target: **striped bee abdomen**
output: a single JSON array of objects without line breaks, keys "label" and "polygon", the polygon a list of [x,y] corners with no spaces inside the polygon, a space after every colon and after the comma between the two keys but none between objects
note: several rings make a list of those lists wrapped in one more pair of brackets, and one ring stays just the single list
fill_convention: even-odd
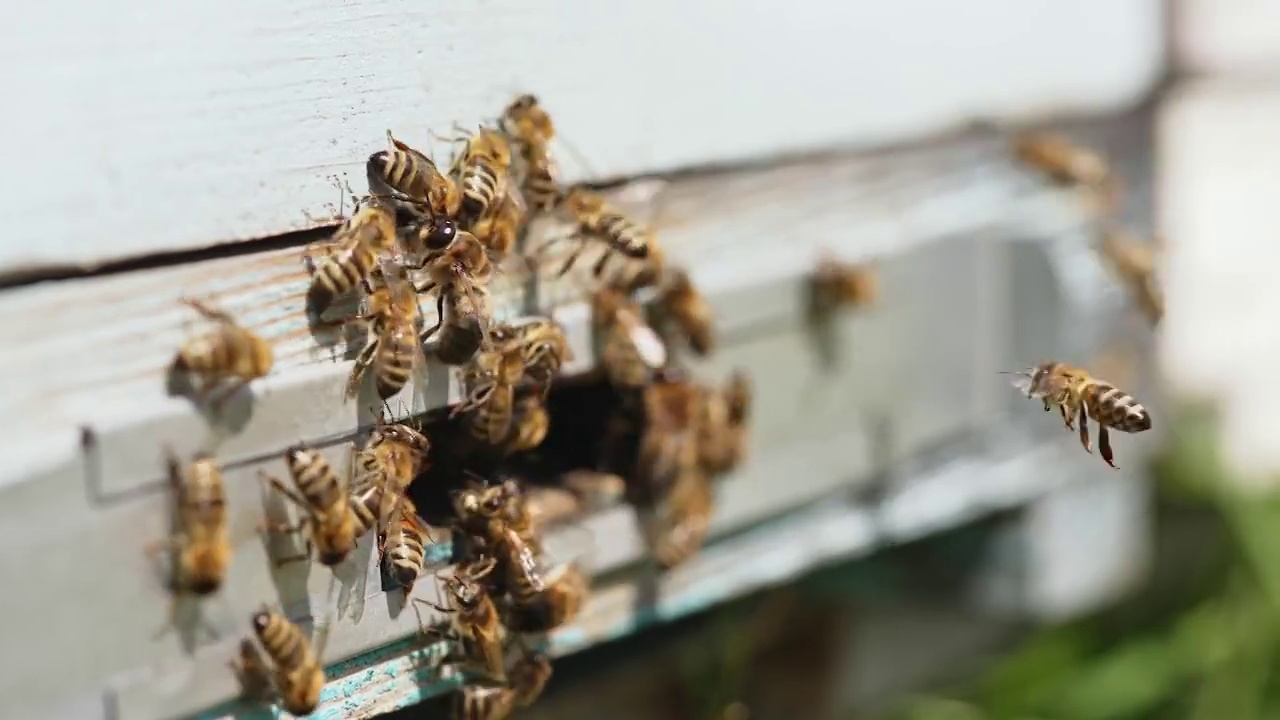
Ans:
[{"label": "striped bee abdomen", "polygon": [[1093,382],[1084,391],[1084,401],[1090,415],[1101,424],[1123,432],[1134,433],[1149,430],[1152,424],[1149,412],[1130,395],[1105,382]]}]

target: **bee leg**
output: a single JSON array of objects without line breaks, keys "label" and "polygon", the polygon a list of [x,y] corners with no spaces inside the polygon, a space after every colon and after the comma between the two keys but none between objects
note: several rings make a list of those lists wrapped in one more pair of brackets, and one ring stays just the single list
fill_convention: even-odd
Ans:
[{"label": "bee leg", "polygon": [[361,379],[372,362],[380,343],[376,338],[364,347],[356,359],[349,378],[345,392],[345,396],[348,401],[355,397],[358,393]]},{"label": "bee leg", "polygon": [[612,254],[612,250],[606,250],[595,264],[592,271],[593,277],[598,278],[602,276],[606,265]]},{"label": "bee leg", "polygon": [[1088,430],[1088,418],[1083,405],[1080,409],[1078,418],[1080,426],[1079,431],[1081,444],[1088,453],[1092,454],[1091,443]]},{"label": "bee leg", "polygon": [[1110,444],[1109,434],[1107,426],[1100,424],[1099,437],[1099,447],[1101,456],[1108,465],[1114,469],[1118,469],[1114,462],[1114,457],[1112,448]]},{"label": "bee leg", "polygon": [[438,318],[436,324],[424,331],[420,336],[420,340],[424,342],[428,339],[443,326],[444,318],[444,310],[445,296],[442,291],[437,298],[437,310]]},{"label": "bee leg", "polygon": [[564,277],[574,265],[586,246],[585,239],[579,241],[579,247],[573,251],[557,273],[557,277]]},{"label": "bee leg", "polygon": [[1070,430],[1074,430],[1074,424],[1069,413],[1066,405],[1063,404],[1058,406],[1067,429]]},{"label": "bee leg", "polygon": [[224,311],[216,309],[196,299],[183,297],[179,299],[179,302],[190,307],[206,318],[212,320],[231,324],[235,324],[234,318]]}]

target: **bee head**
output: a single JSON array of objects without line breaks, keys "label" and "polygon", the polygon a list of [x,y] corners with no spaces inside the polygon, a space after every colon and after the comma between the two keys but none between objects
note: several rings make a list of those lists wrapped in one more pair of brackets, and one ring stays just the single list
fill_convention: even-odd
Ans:
[{"label": "bee head", "polygon": [[252,624],[256,633],[260,636],[267,630],[271,622],[271,613],[265,610],[254,613],[252,620]]}]

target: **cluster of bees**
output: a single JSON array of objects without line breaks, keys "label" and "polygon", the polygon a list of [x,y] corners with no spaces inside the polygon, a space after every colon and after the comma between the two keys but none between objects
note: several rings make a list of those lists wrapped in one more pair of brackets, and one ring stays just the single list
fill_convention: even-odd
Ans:
[{"label": "cluster of bees", "polygon": [[[1057,185],[1081,191],[1097,222],[1099,235],[1094,248],[1112,270],[1153,327],[1160,323],[1164,310],[1164,301],[1156,279],[1156,255],[1151,245],[1138,241],[1123,230],[1117,219],[1122,194],[1119,182],[1102,156],[1059,135],[1047,133],[1026,133],[1015,138],[1013,149],[1015,158]],[[1028,397],[1042,400],[1046,413],[1057,407],[1068,430],[1072,432],[1077,421],[1081,444],[1087,452],[1092,452],[1087,420],[1091,419],[1098,423],[1099,454],[1110,467],[1116,468],[1109,430],[1131,433],[1147,431],[1152,427],[1150,413],[1129,394],[1079,368],[1058,361],[1045,361],[1032,368],[1014,373],[1014,385]]]},{"label": "cluster of bees", "polygon": [[[525,94],[506,107],[497,122],[452,140],[461,144],[447,170],[388,132],[388,147],[367,158],[368,192],[327,244],[304,258],[312,276],[306,296],[308,314],[319,326],[361,325],[368,335],[345,386],[348,400],[358,397],[368,378],[383,407],[421,370],[427,340],[435,337],[434,355],[460,376],[465,398],[429,427],[420,421],[393,422],[380,413],[377,424],[343,473],[316,450],[300,444],[283,453],[291,483],[262,471],[263,483],[296,508],[296,521],[265,520],[263,532],[302,534],[306,552],[274,559],[277,565],[313,559],[332,569],[351,558],[359,540],[375,529],[383,573],[407,598],[425,572],[427,548],[448,534],[456,563],[442,586],[443,606],[411,598],[449,616],[448,628],[430,630],[449,639],[470,679],[453,695],[453,716],[467,720],[499,720],[538,698],[552,671],[548,657],[535,650],[537,637],[574,620],[588,595],[590,581],[580,557],[561,563],[544,549],[541,529],[553,513],[537,502],[538,489],[512,470],[537,454],[553,427],[549,391],[565,363],[574,359],[563,327],[551,317],[535,316],[514,324],[496,323],[490,311],[489,281],[508,258],[537,267],[547,247],[568,241],[575,244],[557,273],[565,275],[589,246],[605,249],[594,266],[590,302],[599,366],[593,373],[610,392],[609,410],[591,444],[593,457],[563,482],[582,498],[625,495],[648,508],[646,528],[656,562],[670,568],[695,554],[705,539],[713,506],[712,481],[739,465],[746,452],[752,384],[738,371],[721,388],[696,384],[674,361],[669,345],[681,341],[697,356],[713,352],[716,342],[711,310],[684,270],[667,266],[652,233],[585,186],[560,184],[551,151],[554,125],[535,97]],[[204,453],[185,463],[169,451],[168,474],[175,498],[174,532],[150,551],[169,550],[175,593],[206,597],[220,588],[232,557],[224,482],[217,460]],[[250,698],[276,698],[294,716],[314,711],[326,680],[321,659],[327,628],[314,643],[284,614],[264,606],[251,620],[256,642],[246,637],[234,666]],[[217,327],[181,346],[172,369],[199,382],[195,400],[218,407],[226,398],[272,370],[272,346],[226,313],[197,300],[183,300]],[[541,213],[567,222],[572,231],[528,252],[522,250],[527,223]],[[428,523],[420,494],[444,492],[448,499],[444,514]],[[358,292],[362,308],[353,316],[331,319],[336,299]],[[436,322],[426,329],[419,299],[435,294]],[[619,255],[632,271],[605,276],[606,263]],[[636,293],[654,288],[656,299],[645,308]]]}]

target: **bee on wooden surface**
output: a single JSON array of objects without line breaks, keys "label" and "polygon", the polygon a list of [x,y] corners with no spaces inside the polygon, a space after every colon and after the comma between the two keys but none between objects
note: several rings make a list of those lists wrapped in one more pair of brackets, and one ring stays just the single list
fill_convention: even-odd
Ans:
[{"label": "bee on wooden surface", "polygon": [[715,331],[713,314],[709,305],[704,297],[693,284],[687,273],[681,269],[676,269],[671,272],[669,284],[660,294],[656,304],[657,311],[663,320],[673,325],[687,340],[691,349],[700,356],[705,356],[713,350],[715,343]]},{"label": "bee on wooden surface", "polygon": [[346,396],[349,401],[358,394],[361,380],[366,372],[372,368],[377,396],[384,401],[400,391],[421,364],[423,357],[419,335],[420,310],[417,296],[411,283],[399,273],[388,274],[384,271],[374,271],[376,289],[368,296],[366,313],[354,320],[368,325],[369,339],[356,359],[346,387]]},{"label": "bee on wooden surface", "polygon": [[1107,161],[1099,154],[1075,144],[1064,136],[1053,133],[1022,133],[1015,137],[1013,144],[1013,154],[1018,161],[1043,174],[1052,182],[1059,185],[1082,187],[1097,193],[1099,199],[1109,207],[1116,201],[1117,188]]},{"label": "bee on wooden surface", "polygon": [[670,569],[693,557],[702,547],[706,539],[713,510],[713,490],[706,476],[697,468],[687,468],[675,482],[673,488],[661,502],[655,513],[655,526],[652,530],[651,545],[653,556],[661,568]]},{"label": "bee on wooden surface", "polygon": [[1047,412],[1057,405],[1068,430],[1074,430],[1073,422],[1078,419],[1081,443],[1087,452],[1091,451],[1087,420],[1091,418],[1099,424],[1099,446],[1101,457],[1115,469],[1109,435],[1109,428],[1132,434],[1151,429],[1151,418],[1149,412],[1131,396],[1102,380],[1090,376],[1085,370],[1054,361],[1045,361],[1033,368],[1015,373],[1014,386],[1031,398],[1041,399]]},{"label": "bee on wooden surface", "polygon": [[500,343],[510,341],[518,342],[522,348],[526,375],[532,379],[542,387],[544,398],[549,390],[550,382],[559,372],[564,363],[572,361],[574,356],[563,326],[551,318],[543,317],[513,327],[509,326],[502,328],[500,333],[494,335],[495,342]]},{"label": "bee on wooden surface", "polygon": [[271,345],[259,335],[240,326],[231,315],[194,299],[184,298],[179,301],[192,308],[205,318],[218,324],[217,330],[189,340],[181,346],[173,363],[175,371],[192,373],[200,378],[201,385],[197,398],[202,402],[210,398],[213,390],[231,379],[235,383],[227,386],[224,392],[213,401],[216,406],[253,380],[266,376],[273,366],[274,357]]},{"label": "bee on wooden surface", "polygon": [[832,257],[825,257],[819,262],[812,278],[810,312],[813,318],[823,318],[838,307],[858,308],[875,306],[879,297],[877,273],[871,264],[857,264],[840,261]]},{"label": "bee on wooden surface", "polygon": [[592,318],[601,346],[600,362],[610,383],[619,388],[638,388],[647,385],[655,370],[666,366],[667,350],[660,336],[645,322],[642,310],[637,302],[616,287],[605,285],[597,289],[592,298]]},{"label": "bee on wooden surface", "polygon": [[643,490],[656,496],[663,496],[687,472],[698,465],[702,393],[699,388],[686,380],[653,382],[645,388],[643,397],[644,423],[633,477]]},{"label": "bee on wooden surface", "polygon": [[494,262],[499,262],[509,255],[517,240],[526,215],[525,209],[518,196],[510,192],[503,195],[491,212],[484,214],[471,225],[470,230],[489,253]]},{"label": "bee on wooden surface", "polygon": [[552,666],[548,657],[540,653],[526,651],[511,667],[509,683],[481,680],[467,683],[457,690],[452,697],[451,716],[454,720],[506,720],[516,709],[530,706],[540,697],[552,674]]},{"label": "bee on wooden surface", "polygon": [[[645,259],[650,255],[651,231],[612,206],[600,194],[585,187],[577,186],[567,190],[558,205],[576,224],[576,232],[566,238],[555,239],[543,245],[539,250],[539,254],[561,239],[575,240],[579,245],[565,261],[558,274],[562,276],[570,270],[591,239],[596,239],[607,244],[610,250],[633,259]],[[611,253],[606,251],[593,267],[593,275],[600,276]]]},{"label": "bee on wooden surface", "polygon": [[308,255],[306,259],[313,275],[307,293],[307,303],[315,314],[320,315],[331,305],[334,299],[349,292],[368,278],[377,266],[380,256],[396,248],[396,224],[394,212],[385,205],[371,199],[358,206],[354,213],[335,234],[322,256],[317,260]]},{"label": "bee on wooden surface", "polygon": [[418,430],[404,423],[385,423],[380,421],[364,446],[354,459],[355,467],[353,477],[359,478],[362,484],[379,487],[385,490],[380,499],[378,515],[385,523],[396,500],[404,495],[415,477],[423,470],[430,452],[431,444],[428,438]]},{"label": "bee on wooden surface", "polygon": [[388,129],[387,134],[389,148],[372,154],[366,164],[369,187],[374,194],[400,198],[427,208],[431,217],[454,219],[463,203],[463,195],[454,180],[440,171],[434,162],[423,153],[396,139]]},{"label": "bee on wooden surface", "polygon": [[541,397],[534,395],[528,395],[515,401],[513,419],[514,429],[506,448],[507,453],[528,451],[540,446],[548,434],[550,426],[550,416]]},{"label": "bee on wooden surface", "polygon": [[174,494],[176,523],[175,532],[169,540],[150,546],[149,553],[168,548],[173,551],[173,574],[176,590],[202,596],[215,592],[221,585],[233,555],[228,529],[225,486],[220,467],[210,455],[199,456],[184,468],[171,450],[167,450],[168,477]]},{"label": "bee on wooden surface", "polygon": [[508,571],[507,584],[510,594],[510,604],[507,615],[507,626],[512,632],[537,633],[549,632],[573,621],[577,616],[588,594],[590,582],[584,570],[576,562],[566,562],[546,570],[528,545],[521,540],[513,529],[506,527],[503,548],[507,555],[505,562]]},{"label": "bee on wooden surface", "polygon": [[557,179],[558,172],[550,151],[550,143],[556,133],[550,118],[534,96],[525,94],[517,98],[505,109],[500,122],[503,129],[513,140],[521,166],[521,176],[520,189],[526,203],[536,212],[546,212],[552,210],[561,200],[562,190]]},{"label": "bee on wooden surface", "polygon": [[503,347],[481,352],[472,360],[473,366],[468,374],[472,379],[468,384],[468,397],[452,411],[451,416],[466,411],[472,412],[467,429],[473,438],[493,446],[500,446],[506,440],[511,429],[515,408],[515,388],[524,375],[524,365],[522,349],[518,344],[508,343]]},{"label": "bee on wooden surface", "polygon": [[492,320],[488,292],[485,286],[493,272],[485,249],[472,234],[460,231],[457,239],[447,250],[428,259],[423,266],[428,271],[429,281],[416,289],[421,293],[437,290],[437,323],[421,334],[424,341],[439,331],[440,336],[436,350],[439,359],[447,365],[461,365],[472,358],[488,336],[488,329]]},{"label": "bee on wooden surface", "polygon": [[284,708],[291,714],[301,717],[309,714],[316,709],[326,679],[320,657],[323,650],[323,641],[314,648],[300,628],[283,615],[264,609],[253,616],[252,622],[254,630],[273,666],[272,680]]},{"label": "bee on wooden surface", "polygon": [[475,133],[465,138],[463,150],[455,159],[451,173],[458,181],[462,193],[461,212],[465,227],[486,214],[503,197],[509,195],[507,185],[512,162],[512,152],[506,137],[498,130],[482,128]]},{"label": "bee on wooden surface", "polygon": [[493,680],[504,681],[506,677],[503,642],[504,631],[497,608],[482,581],[496,567],[496,560],[488,559],[460,564],[446,580],[448,606],[442,606],[417,598],[413,600],[450,616],[453,632],[462,643],[469,659],[475,659]]},{"label": "bee on wooden surface", "polygon": [[313,547],[321,564],[333,566],[343,562],[354,549],[359,536],[360,524],[349,493],[347,481],[339,476],[319,452],[298,446],[286,450],[286,465],[297,489],[296,493],[277,478],[259,470],[260,475],[278,491],[307,514],[296,526],[271,524],[272,529],[286,533],[307,529],[307,552],[299,556],[282,559],[277,564],[309,558]]},{"label": "bee on wooden surface", "polygon": [[1124,284],[1130,294],[1152,326],[1158,325],[1164,314],[1164,297],[1156,279],[1156,253],[1150,244],[1141,242],[1117,228],[1108,226],[1103,229],[1098,248],[1100,254]]},{"label": "bee on wooden surface", "polygon": [[415,506],[407,497],[399,497],[384,530],[380,535],[379,552],[388,573],[403,590],[406,600],[410,595],[414,585],[422,573],[426,546],[430,539],[429,533],[418,516]]}]

